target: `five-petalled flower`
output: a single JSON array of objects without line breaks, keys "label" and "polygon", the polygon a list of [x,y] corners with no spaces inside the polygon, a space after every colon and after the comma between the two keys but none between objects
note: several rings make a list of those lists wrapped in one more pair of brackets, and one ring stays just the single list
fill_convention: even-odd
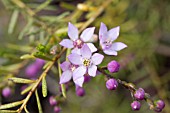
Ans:
[{"label": "five-petalled flower", "polygon": [[73,24],[72,25],[69,21],[68,26],[68,35],[70,39],[64,39],[60,42],[60,46],[61,45],[67,48],[75,48],[72,51],[72,53],[75,53],[80,54],[80,50],[85,43],[86,43],[91,50],[93,52],[97,51],[97,49],[92,43],[88,43],[88,42],[92,37],[94,33],[95,27],[86,28],[81,34],[79,39],[78,30]]},{"label": "five-petalled flower", "polygon": [[84,77],[82,76],[78,76],[80,75],[75,74],[75,70],[78,66],[73,64],[68,61],[66,61],[61,64],[60,65],[61,68],[63,72],[60,78],[60,84],[62,84],[66,83],[71,80],[72,77],[74,82],[74,83],[78,85],[81,85],[84,81]]},{"label": "five-petalled flower", "polygon": [[80,54],[74,53],[70,54],[68,57],[69,60],[72,64],[80,66],[76,68],[73,73],[73,79],[76,84],[77,85],[81,87],[82,87],[84,81],[78,80],[81,79],[87,72],[90,76],[95,77],[96,75],[97,69],[97,65],[99,65],[103,60],[104,56],[98,53],[94,53],[92,56],[92,53],[89,47],[85,44],[84,44],[80,50]]},{"label": "five-petalled flower", "polygon": [[99,32],[99,36],[100,44],[102,48],[104,53],[108,55],[115,55],[115,56],[117,55],[117,51],[119,51],[127,47],[127,45],[123,44],[125,43],[119,42],[114,42],[118,37],[119,36],[119,32],[120,28],[119,26],[111,29],[108,31],[106,25],[103,23],[102,22],[100,28]]}]

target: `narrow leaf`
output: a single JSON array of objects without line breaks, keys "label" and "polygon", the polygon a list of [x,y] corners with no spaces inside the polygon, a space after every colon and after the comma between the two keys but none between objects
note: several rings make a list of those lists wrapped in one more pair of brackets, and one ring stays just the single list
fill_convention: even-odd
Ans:
[{"label": "narrow leaf", "polygon": [[17,113],[17,111],[15,110],[0,110],[0,113]]},{"label": "narrow leaf", "polygon": [[15,83],[20,83],[25,84],[34,83],[36,81],[34,80],[26,79],[14,77],[12,78],[7,79],[10,80]]},{"label": "narrow leaf", "polygon": [[43,113],[42,110],[41,104],[40,101],[37,90],[35,92],[37,102],[39,113]]},{"label": "narrow leaf", "polygon": [[13,32],[18,18],[19,12],[18,10],[14,10],[12,15],[11,18],[9,25],[8,32],[10,34],[14,33]]},{"label": "narrow leaf", "polygon": [[5,104],[0,106],[0,110],[5,109],[12,108],[22,104],[23,103],[23,99],[22,101],[19,101],[11,103]]},{"label": "narrow leaf", "polygon": [[34,85],[35,84],[31,84],[31,85],[24,89],[21,93],[21,95],[23,95],[31,90]]},{"label": "narrow leaf", "polygon": [[39,52],[37,52],[33,54],[35,57],[45,60],[52,61],[52,59],[48,57],[47,58],[44,54],[43,56],[43,53]]},{"label": "narrow leaf", "polygon": [[23,55],[19,58],[22,59],[29,59],[36,58],[34,56],[29,54],[24,54],[26,55]]},{"label": "narrow leaf", "polygon": [[21,40],[25,34],[29,31],[30,28],[33,23],[33,19],[31,18],[29,19],[27,24],[24,28],[20,33],[18,37],[18,39],[20,39]]},{"label": "narrow leaf", "polygon": [[35,11],[36,12],[38,12],[42,10],[49,5],[52,1],[53,0],[46,0],[43,4],[39,5],[40,6],[36,8]]},{"label": "narrow leaf", "polygon": [[26,113],[30,113],[29,112],[26,107],[25,105],[24,109]]},{"label": "narrow leaf", "polygon": [[[61,89],[63,97],[66,98],[66,89],[64,84],[61,84]],[[58,59],[58,63],[57,61],[58,65],[59,77],[61,77],[61,72],[60,63],[60,59]]]},{"label": "narrow leaf", "polygon": [[46,97],[47,95],[47,85],[45,75],[42,80],[42,91],[43,97]]}]

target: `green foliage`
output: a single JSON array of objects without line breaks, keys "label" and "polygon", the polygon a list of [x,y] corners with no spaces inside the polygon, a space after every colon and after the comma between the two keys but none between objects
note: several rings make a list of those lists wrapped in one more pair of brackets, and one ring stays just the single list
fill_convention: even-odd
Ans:
[{"label": "green foliage", "polygon": [[[100,66],[106,66],[109,60],[117,60],[121,63],[121,68],[120,72],[116,74],[112,74],[114,77],[133,82],[138,86],[146,88],[147,92],[151,92],[156,99],[157,95],[166,101],[167,107],[169,104],[169,93],[168,89],[169,85],[170,75],[169,67],[170,47],[169,29],[170,23],[169,6],[170,2],[167,0],[162,1],[156,0],[144,0],[140,1],[132,0],[113,0],[104,10],[100,15],[95,18],[92,17],[97,14],[98,9],[107,1],[99,0],[87,0],[82,4],[83,8],[78,6],[79,1],[72,1],[68,2],[47,0],[41,3],[27,0],[3,0],[1,1],[7,10],[2,7],[0,12],[5,18],[0,19],[2,27],[0,27],[2,32],[0,50],[0,77],[1,81],[0,88],[1,89],[7,85],[9,86],[13,86],[13,84],[8,83],[8,77],[14,77],[10,79],[16,83],[25,83],[29,85],[21,93],[22,95],[31,91],[36,85],[37,81],[25,79],[19,78],[17,77],[21,77],[25,78],[24,74],[19,75],[20,70],[24,70],[27,65],[33,60],[29,61],[31,59],[39,58],[47,61],[43,68],[44,70],[49,68],[52,64],[54,60],[54,56],[58,54],[61,50],[58,44],[63,38],[67,38],[68,22],[74,23],[79,29],[86,24],[89,26],[96,26],[96,34],[98,34],[98,30],[101,22],[103,22],[110,28],[117,26],[120,26],[120,35],[117,41],[123,42],[127,44],[128,48],[119,53],[118,57],[111,57],[105,56],[105,60]],[[87,96],[80,99],[75,96],[75,89],[68,92],[68,104],[63,106],[63,112],[66,113],[68,112],[73,113],[79,112],[86,113],[92,113],[96,112],[105,113],[110,113],[114,112],[119,113],[131,113],[129,98],[123,88],[120,87],[117,92],[109,92],[105,90],[104,76],[99,75],[88,84],[84,84],[87,91]],[[53,72],[58,72],[54,74],[50,71],[49,76],[54,76],[54,83],[57,84],[61,75],[60,61],[58,59],[58,66],[54,65]],[[43,97],[47,97],[47,86],[48,79],[44,77],[42,79],[42,91]],[[0,106],[1,109],[11,108],[20,105],[23,101],[16,102]],[[41,113],[42,111],[40,100],[36,88],[35,91],[39,112]],[[50,54],[50,50],[55,44],[58,50],[55,55]],[[62,95],[66,98],[66,89],[64,84],[61,85],[62,91]],[[148,113],[152,113],[145,105],[139,113],[147,112]],[[10,110],[0,110],[3,112],[17,112]],[[170,112],[168,106],[165,110],[166,113]],[[61,61],[65,61],[65,57],[61,57]],[[67,54],[71,51],[68,50],[66,54]],[[26,107],[23,108],[28,112]],[[10,20],[8,22],[4,20]]]},{"label": "green foliage", "polygon": [[6,104],[0,106],[0,110],[5,109],[11,108],[21,105],[23,103],[23,99],[22,101],[19,101]]},{"label": "green foliage", "polygon": [[46,79],[47,78],[43,77],[42,82],[42,93],[43,97],[46,97],[47,95],[47,86]]}]

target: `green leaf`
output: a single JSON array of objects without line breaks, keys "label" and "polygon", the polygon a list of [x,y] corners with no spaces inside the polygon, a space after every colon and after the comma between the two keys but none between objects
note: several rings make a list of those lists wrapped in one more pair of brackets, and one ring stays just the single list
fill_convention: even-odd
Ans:
[{"label": "green leaf", "polygon": [[24,54],[26,55],[23,55],[19,58],[22,59],[31,59],[36,58],[34,56],[29,54]]},{"label": "green leaf", "polygon": [[[61,89],[63,97],[66,98],[66,89],[64,84],[61,84]],[[58,65],[59,77],[61,77],[61,72],[60,63],[60,59],[58,59],[58,63],[57,61]]]},{"label": "green leaf", "polygon": [[23,99],[22,101],[19,101],[15,102],[2,105],[0,105],[0,110],[5,109],[12,108],[22,104],[23,103]]},{"label": "green leaf", "polygon": [[18,37],[18,38],[20,41],[23,37],[29,30],[33,23],[33,19],[31,18],[30,17],[26,26],[24,28],[20,33]]},{"label": "green leaf", "polygon": [[44,60],[53,61],[52,59],[46,56],[42,53],[41,52],[37,52],[33,54],[35,57],[39,58]]},{"label": "green leaf", "polygon": [[39,5],[35,10],[35,12],[38,12],[42,10],[50,4],[52,0],[46,0],[43,4]]},{"label": "green leaf", "polygon": [[22,95],[30,91],[35,84],[31,84],[31,85],[24,89],[21,93],[21,95]]},{"label": "green leaf", "polygon": [[45,69],[50,65],[51,65],[52,62],[50,61],[46,63],[43,67],[43,69]]},{"label": "green leaf", "polygon": [[45,75],[42,80],[42,91],[43,97],[46,97],[47,95],[47,85]]},{"label": "green leaf", "polygon": [[26,107],[25,105],[24,109],[26,113],[30,113],[29,112]]},{"label": "green leaf", "polygon": [[17,113],[19,111],[13,110],[0,110],[0,113]]},{"label": "green leaf", "polygon": [[16,10],[14,10],[12,15],[11,18],[9,25],[8,32],[10,34],[12,34],[16,25],[17,20],[19,15],[19,12],[17,8]]},{"label": "green leaf", "polygon": [[5,66],[0,66],[0,72],[2,71],[6,72],[4,71],[10,72],[14,72],[20,68],[22,67],[22,63],[17,63],[19,64],[13,64]]},{"label": "green leaf", "polygon": [[38,50],[43,53],[46,53],[46,46],[41,44],[40,44],[35,48]]},{"label": "green leaf", "polygon": [[12,78],[7,79],[12,81],[12,82],[25,84],[34,83],[36,81],[34,80],[26,79],[14,77]]},{"label": "green leaf", "polygon": [[37,90],[35,92],[37,102],[39,113],[43,113],[40,101]]}]

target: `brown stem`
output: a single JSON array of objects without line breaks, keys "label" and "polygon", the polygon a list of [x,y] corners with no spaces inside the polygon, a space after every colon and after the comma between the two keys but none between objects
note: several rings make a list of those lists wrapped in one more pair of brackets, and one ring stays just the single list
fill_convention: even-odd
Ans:
[{"label": "brown stem", "polygon": [[[125,81],[120,80],[122,79],[117,79],[117,82],[127,89],[129,90],[132,95],[132,98],[135,98],[133,96],[136,90],[137,90],[135,85],[133,83],[129,83]],[[145,93],[145,98],[144,99],[148,104],[151,110],[155,110],[156,108],[153,101],[148,93]],[[104,74],[107,78],[113,78],[113,76],[105,72],[103,68],[97,68],[98,70],[99,71]]]},{"label": "brown stem", "polygon": [[42,80],[43,77],[46,76],[47,73],[58,59],[59,59],[64,52],[65,52],[66,48],[63,48],[61,52],[55,57],[54,57],[53,61],[44,71],[40,76],[38,80],[37,80],[35,84],[27,96],[24,100],[23,104],[21,106],[18,110],[18,113],[21,113],[24,108],[29,100],[33,93],[36,89]]}]

